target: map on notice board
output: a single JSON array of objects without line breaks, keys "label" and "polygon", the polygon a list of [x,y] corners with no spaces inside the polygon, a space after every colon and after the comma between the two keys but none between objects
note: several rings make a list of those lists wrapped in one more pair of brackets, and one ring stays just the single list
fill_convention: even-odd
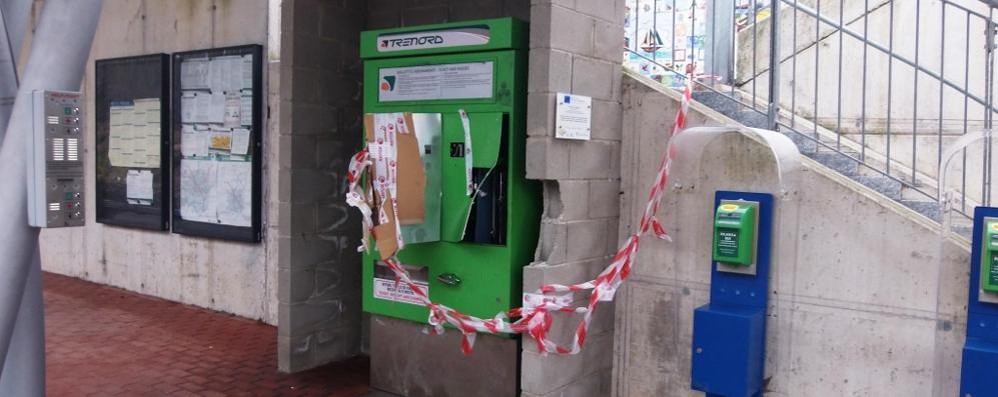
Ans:
[{"label": "map on notice board", "polygon": [[253,55],[228,55],[224,56],[186,59],[180,65],[181,109],[180,212],[183,219],[198,222],[247,227],[251,225],[252,213],[252,160],[249,150],[252,131]]}]

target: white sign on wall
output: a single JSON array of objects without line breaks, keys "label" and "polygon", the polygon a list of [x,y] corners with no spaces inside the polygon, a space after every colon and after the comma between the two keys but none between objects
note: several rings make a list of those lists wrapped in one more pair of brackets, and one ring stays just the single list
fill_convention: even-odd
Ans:
[{"label": "white sign on wall", "polygon": [[555,124],[556,138],[579,140],[589,140],[591,136],[592,100],[590,97],[563,93],[558,93],[556,100],[556,120]]}]

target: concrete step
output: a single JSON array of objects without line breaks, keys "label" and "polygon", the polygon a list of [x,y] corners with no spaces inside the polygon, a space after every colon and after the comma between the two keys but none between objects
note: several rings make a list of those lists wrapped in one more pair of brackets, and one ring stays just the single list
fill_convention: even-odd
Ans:
[{"label": "concrete step", "polygon": [[931,219],[936,222],[941,223],[942,221],[942,210],[941,206],[938,202],[925,200],[900,200],[901,204]]},{"label": "concrete step", "polygon": [[733,97],[712,91],[698,91],[692,93],[692,99],[697,101],[729,117],[739,112],[742,107],[737,101],[738,94]]},{"label": "concrete step", "polygon": [[857,161],[842,153],[831,151],[820,151],[813,153],[805,153],[805,155],[830,168],[846,176],[859,176],[859,164]]},{"label": "concrete step", "polygon": [[818,145],[813,139],[811,139],[793,131],[784,131],[784,134],[791,139],[798,148],[801,153],[806,155],[810,153],[816,153]]},{"label": "concrete step", "polygon": [[890,178],[881,175],[877,176],[871,175],[857,175],[850,178],[896,201],[901,199],[903,185],[899,182]]},{"label": "concrete step", "polygon": [[951,227],[953,232],[966,238],[969,240],[972,239],[973,229],[972,225],[955,225]]},{"label": "concrete step", "polygon": [[748,109],[738,112],[733,118],[737,121],[746,126],[752,128],[768,129],[767,116],[756,111]]}]

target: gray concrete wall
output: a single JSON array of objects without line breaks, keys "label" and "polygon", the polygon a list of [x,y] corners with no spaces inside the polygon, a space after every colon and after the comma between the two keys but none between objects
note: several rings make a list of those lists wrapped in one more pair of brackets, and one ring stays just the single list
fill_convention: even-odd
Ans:
[{"label": "gray concrete wall", "polygon": [[[264,242],[257,244],[241,244],[186,237],[166,232],[150,232],[95,224],[94,206],[87,208],[88,226],[81,228],[44,230],[41,235],[42,262],[44,270],[81,278],[171,300],[261,320],[273,324],[277,322],[276,233],[272,232],[278,207],[270,195],[277,191],[275,162],[276,120],[265,118],[264,143],[263,218],[266,229]],[[151,0],[106,0],[82,87],[86,101],[84,114],[87,125],[86,170],[88,201],[94,202],[94,129],[93,104],[94,77],[93,60],[98,59],[163,52],[173,52],[245,44],[268,44],[268,1],[180,0],[167,2]],[[273,72],[279,59],[271,57],[264,69],[265,102],[272,102],[277,93]],[[35,3],[33,27],[42,3]]]},{"label": "gray concrete wall", "polygon": [[[533,0],[531,9],[530,58],[528,105],[527,177],[543,181],[545,202],[536,259],[524,272],[524,291],[533,291],[544,283],[573,283],[591,280],[609,263],[609,257],[617,251],[620,180],[621,100],[621,51],[623,40],[624,0]],[[524,396],[601,396],[609,394],[612,360],[613,304],[601,304],[590,328],[583,353],[574,356],[538,355],[534,343],[523,343],[521,386]],[[568,141],[554,139],[554,117],[555,97],[559,91],[593,97],[593,131],[591,141]],[[569,345],[580,317],[557,314],[552,335],[560,344]],[[588,297],[577,293],[578,304]]]},{"label": "gray concrete wall", "polygon": [[360,256],[356,250],[361,238],[360,214],[346,206],[344,199],[348,188],[345,174],[350,157],[360,148],[362,135],[361,84],[362,71],[359,56],[359,33],[364,27],[364,2],[336,2],[313,0],[284,0],[281,11],[281,65],[279,169],[280,173],[278,242],[280,253],[278,261],[279,294],[279,368],[284,371],[298,371],[359,354],[361,341]]},{"label": "gray concrete wall", "polygon": [[[932,222],[806,158],[796,189],[776,202],[774,259],[769,311],[765,395],[784,396],[854,395],[929,395],[935,374],[945,380],[945,395],[956,395],[960,368],[960,352],[965,334],[969,249],[965,241],[940,241]],[[695,175],[673,175],[670,186],[678,182],[684,188],[667,192],[660,214],[667,229],[672,233],[673,243],[648,240],[642,244],[632,277],[617,295],[613,393],[618,396],[701,395],[689,391],[693,309],[708,302],[710,279],[709,251],[713,194],[716,189],[772,191],[777,187],[775,166],[765,146],[738,134],[708,147],[700,163],[703,171]],[[621,231],[632,230],[634,220],[644,208],[648,186],[669,138],[663,127],[670,125],[678,105],[678,93],[653,88],[625,77],[621,221]],[[689,126],[732,123],[713,111],[694,103]],[[942,353],[939,365],[934,365],[934,349],[937,339]],[[943,294],[939,311],[936,305],[937,287]]]}]

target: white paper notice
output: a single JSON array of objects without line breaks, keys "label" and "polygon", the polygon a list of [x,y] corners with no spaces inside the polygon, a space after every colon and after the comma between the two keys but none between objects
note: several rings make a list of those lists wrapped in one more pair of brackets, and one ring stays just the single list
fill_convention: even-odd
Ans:
[{"label": "white paper notice", "polygon": [[181,101],[181,123],[191,123],[196,122],[195,118],[196,110],[195,112],[196,100],[196,93],[190,93],[186,92],[182,94]]},{"label": "white paper notice", "polygon": [[208,59],[189,59],[184,61],[181,65],[181,89],[203,89],[208,88],[208,65]]},{"label": "white paper notice", "polygon": [[242,57],[233,57],[226,62],[225,77],[226,75],[225,93],[229,94],[234,93],[238,94],[243,87],[243,69],[242,67],[243,61]]},{"label": "white paper notice", "polygon": [[223,59],[216,58],[209,61],[208,85],[212,92],[217,92],[221,93],[224,89],[224,77],[223,75],[225,67]]},{"label": "white paper notice", "polygon": [[240,116],[242,103],[240,94],[237,90],[236,92],[229,92],[225,94],[225,100],[223,126],[229,128],[239,127],[241,123],[241,118]]},{"label": "white paper notice", "polygon": [[192,122],[199,123],[209,122],[210,119],[211,103],[212,96],[210,94],[198,92],[199,93],[195,93],[193,115]]},{"label": "white paper notice", "polygon": [[213,161],[182,159],[180,166],[180,207],[181,217],[186,220],[211,223],[218,223],[216,203],[217,163]]},{"label": "white paper notice", "polygon": [[181,144],[182,157],[208,157],[209,153],[210,137],[209,130],[199,129],[193,125],[183,125],[182,129]]},{"label": "white paper notice", "polygon": [[250,132],[248,129],[238,128],[232,131],[231,153],[238,155],[246,155],[248,152],[250,137]]},{"label": "white paper notice", "polygon": [[217,204],[218,220],[220,224],[246,227],[251,226],[252,216],[252,162],[235,162],[218,162],[217,173]]},{"label": "white paper notice", "polygon": [[253,99],[251,91],[244,91],[241,97],[240,116],[240,124],[244,126],[251,126],[253,121]]},{"label": "white paper notice", "polygon": [[153,175],[151,171],[145,170],[128,170],[126,178],[126,199],[129,204],[138,205],[152,205],[153,199]]},{"label": "white paper notice", "polygon": [[245,89],[252,89],[253,85],[253,55],[244,55],[242,58],[241,72],[242,79],[240,88]]},{"label": "white paper notice", "polygon": [[428,65],[394,68],[383,68],[379,70],[379,100],[384,102],[403,101],[489,98],[493,96],[494,67],[492,61],[473,63],[447,64],[443,65]]},{"label": "white paper notice", "polygon": [[208,113],[208,119],[201,121],[212,123],[221,123],[224,121],[226,98],[224,94],[220,92],[213,92],[210,97]]},{"label": "white paper notice", "polygon": [[558,93],[556,99],[556,138],[578,140],[589,140],[591,136],[592,104],[592,99],[589,97],[562,93]]}]

